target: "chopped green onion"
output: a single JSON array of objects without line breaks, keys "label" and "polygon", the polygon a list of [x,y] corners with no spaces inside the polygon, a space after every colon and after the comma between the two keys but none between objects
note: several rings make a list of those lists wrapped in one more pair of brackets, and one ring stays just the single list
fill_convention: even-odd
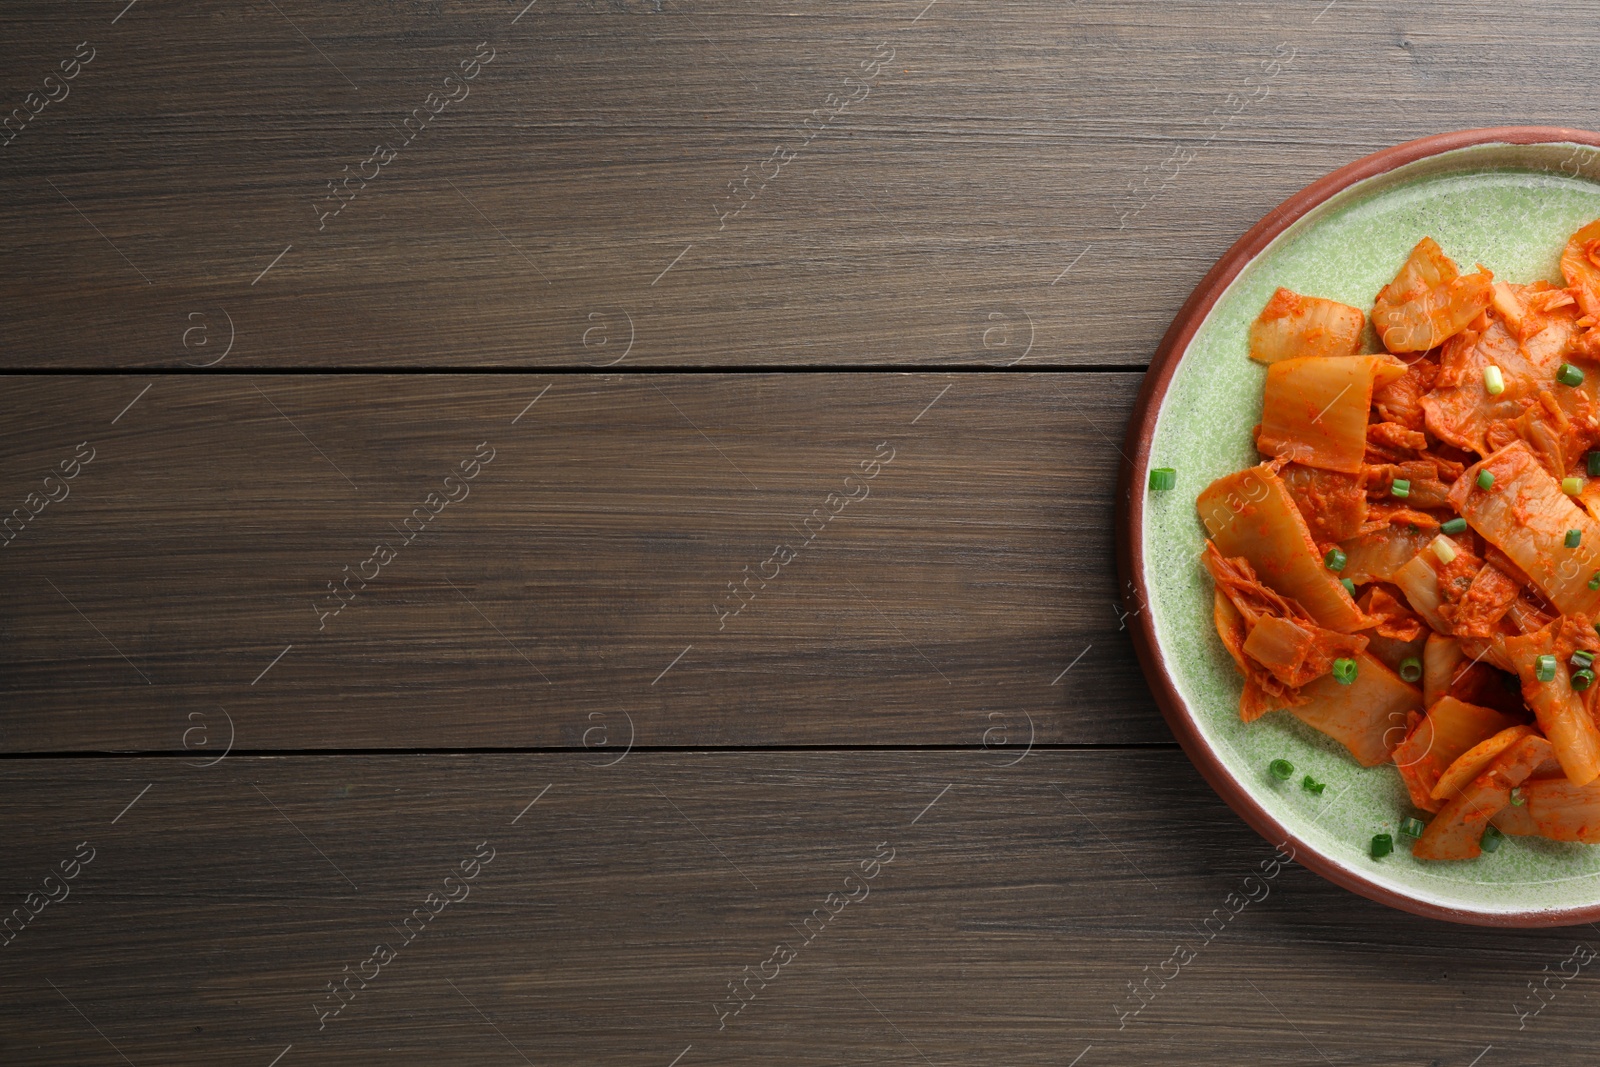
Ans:
[{"label": "chopped green onion", "polygon": [[1597,571],[1591,578],[1588,583],[1588,588],[1592,590],[1600,590],[1600,571]]},{"label": "chopped green onion", "polygon": [[1588,475],[1592,477],[1600,477],[1600,451],[1589,451],[1586,456],[1586,467]]},{"label": "chopped green onion", "polygon": [[1393,852],[1393,840],[1390,834],[1376,834],[1372,839],[1370,847],[1370,854],[1373,859],[1380,859]]},{"label": "chopped green onion", "polygon": [[1391,485],[1390,493],[1394,497],[1403,499],[1409,497],[1410,489],[1410,481],[1406,479],[1394,479]]},{"label": "chopped green onion", "polygon": [[1544,654],[1537,657],[1535,663],[1535,678],[1541,682],[1549,682],[1554,679],[1557,663],[1555,656],[1548,654]]},{"label": "chopped green onion", "polygon": [[1499,368],[1491,365],[1484,368],[1483,379],[1485,390],[1491,395],[1498,395],[1504,391],[1505,386],[1502,374]]},{"label": "chopped green onion", "polygon": [[1573,665],[1579,668],[1588,668],[1592,666],[1594,653],[1588,650],[1579,649],[1574,651],[1571,656],[1569,662]]},{"label": "chopped green onion", "polygon": [[1594,683],[1595,674],[1592,670],[1585,668],[1572,673],[1570,680],[1571,688],[1576,691],[1584,691]]},{"label": "chopped green onion", "polygon": [[1415,817],[1409,817],[1400,824],[1399,832],[1404,835],[1412,837],[1420,837],[1423,833],[1425,829],[1425,824],[1419,819]]},{"label": "chopped green onion", "polygon": [[1482,851],[1492,853],[1497,851],[1504,839],[1504,834],[1492,825],[1486,826],[1479,843]]},{"label": "chopped green onion", "polygon": [[1493,473],[1486,469],[1481,469],[1477,477],[1476,481],[1479,488],[1485,490],[1492,488],[1495,480]]},{"label": "chopped green onion", "polygon": [[1559,367],[1556,377],[1557,381],[1568,386],[1577,386],[1582,384],[1584,380],[1584,371],[1572,364],[1564,362]]},{"label": "chopped green onion", "polygon": [[1320,796],[1326,787],[1325,783],[1318,782],[1309,775],[1306,775],[1301,782],[1303,789]]},{"label": "chopped green onion", "polygon": [[1458,517],[1449,520],[1441,524],[1440,528],[1441,532],[1450,535],[1456,535],[1465,532],[1467,528],[1467,521],[1463,518]]},{"label": "chopped green onion", "polygon": [[1579,495],[1583,491],[1584,483],[1584,479],[1577,477],[1568,477],[1561,480],[1561,488],[1564,493],[1571,496]]},{"label": "chopped green onion", "polygon": [[1268,769],[1273,776],[1282,781],[1287,781],[1292,776],[1294,769],[1293,764],[1282,758],[1271,761]]},{"label": "chopped green onion", "polygon": [[1353,598],[1356,591],[1355,584],[1351,578],[1341,578],[1340,583],[1345,589],[1348,594]]},{"label": "chopped green onion", "polygon": [[1564,544],[1566,548],[1575,548],[1580,546],[1581,542],[1581,530],[1577,529],[1570,529],[1565,533]]},{"label": "chopped green onion", "polygon": [[1176,472],[1174,468],[1152,468],[1149,473],[1149,489],[1157,491],[1168,491],[1176,487]]},{"label": "chopped green onion", "polygon": [[1449,539],[1437,536],[1431,544],[1435,557],[1442,563],[1448,564],[1456,558],[1457,554],[1456,547]]},{"label": "chopped green onion", "polygon": [[1513,787],[1510,793],[1510,797],[1509,801],[1510,805],[1519,807],[1525,804],[1525,798],[1520,787]]},{"label": "chopped green onion", "polygon": [[1408,524],[1408,533],[1413,534],[1418,533],[1418,527],[1414,524]]},{"label": "chopped green onion", "polygon": [[1347,685],[1352,684],[1356,679],[1358,672],[1358,666],[1356,660],[1349,658],[1339,658],[1334,661],[1332,673],[1336,683]]},{"label": "chopped green onion", "polygon": [[1336,547],[1329,550],[1324,557],[1324,563],[1328,569],[1336,572],[1341,571],[1347,564],[1347,554],[1340,549]]},{"label": "chopped green onion", "polygon": [[1399,672],[1402,679],[1409,683],[1413,683],[1421,679],[1423,672],[1423,667],[1419,658],[1414,656],[1404,658],[1401,663]]}]

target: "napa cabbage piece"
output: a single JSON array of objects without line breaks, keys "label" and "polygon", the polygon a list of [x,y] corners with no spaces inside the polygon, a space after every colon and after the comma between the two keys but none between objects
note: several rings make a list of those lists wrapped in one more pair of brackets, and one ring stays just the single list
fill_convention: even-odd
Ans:
[{"label": "napa cabbage piece", "polygon": [[1457,641],[1450,637],[1437,633],[1430,633],[1427,638],[1422,658],[1424,672],[1423,679],[1424,705],[1430,709],[1448,693],[1466,658]]},{"label": "napa cabbage piece", "polygon": [[[1270,711],[1286,706],[1291,701],[1284,688],[1267,671],[1243,655],[1243,645],[1248,633],[1242,615],[1220,588],[1214,591],[1214,622],[1220,638],[1244,680],[1239,709],[1241,720],[1247,723],[1254,721]],[[1294,693],[1292,700],[1304,699]]]},{"label": "napa cabbage piece", "polygon": [[1591,516],[1600,520],[1600,478],[1586,479],[1582,492],[1575,498],[1575,502],[1584,508]]},{"label": "napa cabbage piece", "polygon": [[[1421,432],[1425,427],[1425,413],[1421,404],[1422,398],[1434,388],[1438,380],[1440,368],[1436,360],[1419,356],[1412,361],[1404,374],[1394,382],[1375,388],[1373,398],[1374,411],[1388,424],[1402,426],[1414,432]],[[1384,424],[1369,424],[1369,449],[1374,442],[1371,426]],[[1416,446],[1417,452],[1426,447],[1425,442]]]},{"label": "napa cabbage piece", "polygon": [[1331,671],[1335,659],[1350,656],[1366,647],[1369,639],[1361,635],[1339,634],[1302,621],[1268,616],[1260,619],[1250,633],[1243,646],[1244,653],[1265,668],[1286,686],[1300,687]]},{"label": "napa cabbage piece", "polygon": [[1424,621],[1381,585],[1368,585],[1357,600],[1358,607],[1374,624],[1363,632],[1367,638],[1366,650],[1394,670],[1400,671],[1407,658],[1421,658],[1429,630]]},{"label": "napa cabbage piece", "polygon": [[1392,353],[1420,352],[1440,345],[1471,323],[1490,303],[1493,277],[1486,269],[1465,277],[1431,237],[1424,237],[1414,248],[1392,282],[1379,291],[1372,313],[1373,324],[1385,347]]},{"label": "napa cabbage piece", "polygon": [[1249,331],[1249,358],[1268,364],[1285,359],[1306,356],[1327,356],[1350,355],[1356,352],[1365,323],[1365,315],[1359,309],[1324,298],[1303,296],[1280,286],[1268,301]]},{"label": "napa cabbage piece", "polygon": [[[1600,590],[1589,589],[1588,581],[1600,568],[1600,524],[1574,504],[1524,442],[1514,441],[1472,466],[1454,483],[1449,500],[1473,529],[1507,556],[1560,613],[1593,615],[1600,610]],[[1564,543],[1568,530],[1580,530],[1580,547],[1568,550]],[[1494,476],[1489,489],[1479,488],[1478,477],[1483,470]]]},{"label": "napa cabbage piece", "polygon": [[1441,480],[1438,464],[1430,457],[1396,463],[1364,464],[1367,494],[1379,501],[1391,497],[1395,480],[1404,480],[1410,485],[1405,501],[1407,506],[1416,509],[1431,509],[1445,506],[1450,486]]},{"label": "napa cabbage piece", "polygon": [[1600,784],[1575,785],[1564,778],[1525,783],[1522,788],[1523,806],[1538,835],[1552,840],[1600,844]]},{"label": "napa cabbage piece", "polygon": [[1596,220],[1579,229],[1569,241],[1561,257],[1560,263],[1564,277],[1586,316],[1600,319],[1600,220]]},{"label": "napa cabbage piece", "polygon": [[1524,737],[1533,736],[1538,732],[1532,727],[1521,723],[1508,726],[1462,753],[1443,773],[1430,791],[1431,798],[1436,801],[1447,801],[1485,770],[1499,755]]},{"label": "napa cabbage piece", "polygon": [[[1583,313],[1572,290],[1556,287],[1542,280],[1526,286],[1495,281],[1490,307],[1492,314],[1503,321],[1517,339],[1536,349],[1547,346],[1566,347],[1577,331],[1576,321]],[[1540,338],[1552,326],[1558,326],[1558,331]]]},{"label": "napa cabbage piece", "polygon": [[1515,672],[1503,650],[1503,635],[1488,640],[1473,638],[1461,639],[1461,650],[1466,660],[1455,672],[1447,694],[1467,702],[1489,707],[1524,721],[1532,717],[1521,695]]},{"label": "napa cabbage piece", "polygon": [[[1456,635],[1487,638],[1494,635],[1497,623],[1509,610],[1517,599],[1522,587],[1492,564],[1485,563],[1479,566],[1468,587],[1460,597],[1441,608],[1441,614],[1451,625]],[[1441,592],[1448,596],[1449,588],[1441,585]]]},{"label": "napa cabbage piece", "polygon": [[1429,860],[1459,860],[1475,858],[1481,854],[1480,838],[1491,819],[1509,805],[1512,789],[1521,785],[1550,755],[1552,746],[1545,738],[1532,734],[1522,737],[1496,757],[1492,763],[1443,806],[1412,846],[1413,857]]},{"label": "napa cabbage piece", "polygon": [[1434,530],[1420,528],[1414,533],[1406,526],[1391,524],[1340,542],[1338,547],[1346,553],[1346,566],[1340,573],[1340,577],[1350,578],[1354,584],[1360,585],[1375,581],[1394,582],[1396,574],[1430,543],[1435,535]]},{"label": "napa cabbage piece", "polygon": [[1307,724],[1342,743],[1362,766],[1371,767],[1389,761],[1392,752],[1404,735],[1408,714],[1421,708],[1421,691],[1407,683],[1374,656],[1364,652],[1356,655],[1357,677],[1349,684],[1341,684],[1330,674],[1317,679],[1300,689],[1307,702],[1288,710]]},{"label": "napa cabbage piece", "polygon": [[1256,446],[1264,454],[1288,458],[1303,465],[1354,474],[1361,471],[1365,453],[1367,417],[1374,387],[1397,380],[1405,371],[1404,365],[1388,356],[1346,356],[1342,357],[1299,357],[1273,363],[1268,369],[1264,393],[1262,420]]},{"label": "napa cabbage piece", "polygon": [[1351,474],[1288,462],[1278,473],[1306,522],[1315,543],[1340,542],[1359,536],[1368,516],[1367,471]]},{"label": "napa cabbage piece", "polygon": [[[1532,710],[1544,735],[1548,738],[1567,778],[1575,784],[1584,785],[1600,777],[1600,732],[1578,694],[1571,689],[1567,657],[1559,654],[1556,636],[1560,624],[1559,620],[1534,632],[1504,639],[1503,647],[1521,682],[1523,698]],[[1548,681],[1539,680],[1536,673],[1538,657],[1546,655],[1555,658],[1554,676]]]},{"label": "napa cabbage piece", "polygon": [[[1489,822],[1503,833],[1514,836],[1539,836],[1539,829],[1528,813],[1526,803],[1521,805],[1509,804],[1493,816]],[[1525,793],[1527,785],[1519,787]]]},{"label": "napa cabbage piece", "polygon": [[[1375,584],[1368,587],[1358,601],[1358,607],[1370,618],[1375,620],[1374,632],[1378,635],[1404,643],[1425,639],[1428,629],[1423,620],[1392,594],[1386,586]],[[1417,650],[1420,656],[1420,643]]]},{"label": "napa cabbage piece", "polygon": [[1595,400],[1594,391],[1600,375],[1589,374],[1577,387],[1544,383],[1517,417],[1491,424],[1486,433],[1484,454],[1495,451],[1517,439],[1524,441],[1547,472],[1558,479],[1574,474],[1585,475],[1584,455],[1594,441],[1600,407]]},{"label": "napa cabbage piece", "polygon": [[1245,653],[1272,673],[1285,685],[1298,686],[1310,679],[1299,678],[1300,668],[1312,650],[1315,639],[1310,630],[1293,620],[1269,616],[1260,619],[1250,632],[1242,648]]},{"label": "napa cabbage piece", "polygon": [[[1554,385],[1554,376],[1563,358],[1559,347],[1543,344],[1524,346],[1505,323],[1497,319],[1489,322],[1481,334],[1470,331],[1447,342],[1443,364],[1435,388],[1420,400],[1427,428],[1438,438],[1458,447],[1484,455],[1493,450],[1487,436],[1495,422],[1520,418],[1530,401]],[[1504,389],[1499,395],[1487,392],[1483,371],[1491,365],[1499,369]]]},{"label": "napa cabbage piece", "polygon": [[1333,572],[1325,567],[1304,520],[1283,483],[1267,464],[1220,477],[1197,497],[1198,513],[1221,557],[1246,559],[1262,583],[1302,606],[1319,626],[1346,634],[1360,629],[1369,623]]},{"label": "napa cabbage piece", "polygon": [[1201,560],[1215,583],[1216,595],[1227,599],[1234,612],[1216,614],[1219,634],[1245,675],[1279,706],[1301,703],[1298,687],[1331,670],[1335,659],[1359,652],[1369,644],[1366,635],[1340,633],[1317,626],[1302,606],[1261,584],[1245,558],[1224,558],[1209,540]]},{"label": "napa cabbage piece", "polygon": [[1430,706],[1426,716],[1394,750],[1393,758],[1414,804],[1422,809],[1436,812],[1455,790],[1436,797],[1435,788],[1463,755],[1488,740],[1519,725],[1514,719],[1495,710],[1468,703],[1449,696],[1443,696]]},{"label": "napa cabbage piece", "polygon": [[1420,615],[1435,632],[1451,634],[1451,628],[1439,613],[1443,600],[1437,572],[1437,558],[1431,546],[1433,540],[1443,541],[1455,548],[1455,543],[1444,535],[1437,535],[1430,542],[1430,546],[1417,553],[1407,564],[1394,573],[1391,580],[1404,594],[1411,608]]},{"label": "napa cabbage piece", "polygon": [[[1458,639],[1463,651],[1476,666],[1485,664],[1490,665],[1510,674],[1516,674],[1516,669],[1507,655],[1504,647],[1505,635],[1498,634],[1490,638],[1462,637]],[[1492,703],[1480,699],[1479,703]]]}]

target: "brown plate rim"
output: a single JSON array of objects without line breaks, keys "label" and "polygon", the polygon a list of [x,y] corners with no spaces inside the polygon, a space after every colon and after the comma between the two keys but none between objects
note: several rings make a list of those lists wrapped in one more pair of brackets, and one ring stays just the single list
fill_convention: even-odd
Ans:
[{"label": "brown plate rim", "polygon": [[1508,912],[1484,912],[1438,905],[1411,897],[1367,878],[1332,860],[1289,832],[1226,769],[1199,732],[1166,667],[1147,607],[1142,537],[1144,492],[1150,444],[1162,403],[1180,361],[1198,329],[1226,288],[1272,241],[1308,212],[1355,184],[1426,158],[1477,145],[1571,143],[1600,148],[1600,133],[1563,127],[1511,126],[1445,132],[1386,148],[1337,169],[1286,199],[1251,228],[1208,271],[1179,310],[1156,350],[1134,405],[1123,448],[1117,488],[1116,537],[1120,592],[1130,636],[1158,707],[1186,754],[1220,797],[1264,839],[1292,852],[1296,860],[1331,882],[1374,901],[1421,916],[1468,925],[1526,928],[1575,925],[1600,920],[1600,903],[1577,908]]}]

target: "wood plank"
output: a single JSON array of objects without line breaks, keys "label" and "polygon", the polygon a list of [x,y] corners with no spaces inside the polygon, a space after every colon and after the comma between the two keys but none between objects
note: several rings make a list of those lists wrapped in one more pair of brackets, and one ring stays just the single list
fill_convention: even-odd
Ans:
[{"label": "wood plank", "polygon": [[[829,373],[760,375],[185,376],[11,379],[0,424],[0,481],[8,510],[35,492],[63,492],[0,549],[12,597],[0,625],[0,729],[6,751],[182,751],[183,743],[234,736],[240,750],[626,745],[840,745],[1020,743],[1167,741],[1120,627],[1111,547],[1116,445],[1138,383],[1138,374],[872,375]],[[65,487],[42,477],[78,453],[92,458]],[[468,482],[448,477],[492,454]]]},{"label": "wood plank", "polygon": [[[1273,852],[1220,804],[1178,752],[1038,752],[1007,768],[992,753],[635,753],[609,770],[586,765],[587,755],[231,758],[202,771],[174,759],[35,759],[6,761],[8,831],[0,848],[8,908],[87,840],[95,858],[0,954],[0,1038],[7,1063],[99,1065],[151,1064],[413,1064],[453,1062],[571,1064],[901,1063],[1110,1064],[1466,1064],[1523,1063],[1582,1063],[1592,1045],[1585,973],[1519,1030],[1512,1008],[1592,930],[1486,931],[1416,919],[1355,897],[1290,864],[1207,945],[1195,931]],[[408,945],[397,928],[483,841],[495,857]],[[318,993],[348,965],[354,973],[382,942],[398,954],[319,1031]],[[728,985],[771,959],[779,943],[796,951],[739,1014],[718,1022]],[[1196,957],[1119,1030],[1131,983],[1156,973],[1182,942]],[[831,894],[865,894],[829,921],[803,925]],[[894,858],[867,883],[845,878],[890,849]]]},{"label": "wood plank", "polygon": [[[17,108],[87,39],[96,58],[3,149],[0,183],[0,290],[20,296],[0,303],[0,341],[12,365],[69,367],[207,364],[232,342],[230,366],[489,365],[526,366],[844,364],[1144,364],[1183,296],[1235,238],[1292,191],[1383,145],[1453,128],[1527,122],[1594,126],[1585,65],[1600,44],[1600,27],[1579,0],[1294,4],[1247,0],[1221,19],[1207,0],[1162,3],[918,0],[863,6],[839,0],[802,0],[767,12],[732,0],[569,0],[321,5],[300,1],[187,9],[147,3],[53,4],[9,3],[0,42],[6,109]],[[402,124],[484,41],[495,53],[460,99],[411,136]],[[803,123],[822,107],[832,116],[819,134]],[[349,206],[319,220],[334,195]]]}]

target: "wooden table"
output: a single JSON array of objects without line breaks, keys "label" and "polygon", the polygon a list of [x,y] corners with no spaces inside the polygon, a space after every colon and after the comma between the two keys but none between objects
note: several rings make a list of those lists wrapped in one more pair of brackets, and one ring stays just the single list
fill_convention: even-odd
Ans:
[{"label": "wooden table", "polygon": [[[1303,184],[1375,148],[1447,128],[1533,122],[1595,127],[1593,11],[1579,3],[878,2],[765,5],[659,0],[188,4],[10,3],[0,17],[8,125],[0,135],[0,340],[7,368],[0,447],[6,608],[0,615],[4,821],[0,1060],[7,1064],[1015,1064],[1566,1064],[1593,1061],[1588,974],[1533,999],[1590,929],[1512,932],[1451,927],[1384,909],[1285,865],[1203,785],[1156,714],[1122,628],[1110,537],[1117,446],[1150,351],[1187,291],[1242,230]],[[1266,867],[1268,894],[1243,905],[1245,877]]]}]

